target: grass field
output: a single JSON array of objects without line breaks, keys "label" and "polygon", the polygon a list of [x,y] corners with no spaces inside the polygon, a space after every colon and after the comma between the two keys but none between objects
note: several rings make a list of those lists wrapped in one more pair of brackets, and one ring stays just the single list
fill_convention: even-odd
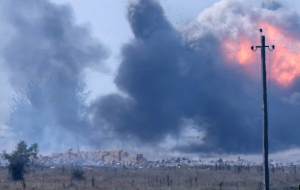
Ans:
[{"label": "grass field", "polygon": [[[262,171],[257,167],[235,167],[231,166],[231,168],[210,166],[199,166],[197,167],[174,167],[152,168],[100,168],[82,169],[86,172],[84,175],[85,179],[79,180],[72,180],[71,168],[30,168],[24,177],[25,186],[22,181],[10,181],[7,168],[0,168],[0,190],[13,189],[21,189],[36,190],[42,189],[46,190],[55,189],[71,189],[86,190],[90,189],[113,190],[173,190],[182,190],[186,189],[193,190],[221,190],[251,190],[262,189]],[[297,190],[300,183],[300,176],[295,169],[286,167],[283,171],[282,168],[270,169],[270,185],[272,190],[280,190],[291,189],[292,185]]]}]

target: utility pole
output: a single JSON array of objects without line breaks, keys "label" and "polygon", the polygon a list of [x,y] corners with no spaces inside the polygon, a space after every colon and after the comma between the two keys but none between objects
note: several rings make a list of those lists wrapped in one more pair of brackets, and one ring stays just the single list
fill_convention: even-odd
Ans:
[{"label": "utility pole", "polygon": [[76,137],[77,139],[77,144],[78,152],[82,160],[83,162],[84,160],[81,155],[78,144],[78,137]]},{"label": "utility pole", "polygon": [[[265,54],[265,48],[268,47],[269,50],[272,51],[276,48],[273,44],[271,49],[267,46],[265,46],[265,36],[261,36],[261,46],[257,46],[256,45],[255,51],[253,45],[251,48],[254,52],[258,49],[256,48],[261,48],[261,64],[262,84],[262,100],[263,120],[263,160],[264,180],[264,186],[265,190],[269,190],[269,176],[268,157],[268,118],[267,99],[267,88],[266,73]],[[262,33],[262,29],[260,29],[261,34]]]}]

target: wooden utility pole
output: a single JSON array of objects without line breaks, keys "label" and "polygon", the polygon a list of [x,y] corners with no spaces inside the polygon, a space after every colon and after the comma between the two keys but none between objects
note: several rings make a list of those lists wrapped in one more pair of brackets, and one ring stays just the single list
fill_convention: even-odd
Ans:
[{"label": "wooden utility pole", "polygon": [[[262,84],[262,100],[263,120],[263,160],[264,180],[264,186],[265,190],[269,190],[269,176],[268,157],[268,118],[267,99],[267,88],[266,73],[265,54],[265,48],[268,47],[269,50],[272,51],[276,48],[273,44],[271,49],[267,46],[265,46],[265,36],[261,36],[261,46],[257,46],[256,45],[255,51],[253,45],[251,48],[254,52],[258,49],[256,48],[261,48],[261,64]],[[262,29],[260,29],[261,34],[262,33]]]}]

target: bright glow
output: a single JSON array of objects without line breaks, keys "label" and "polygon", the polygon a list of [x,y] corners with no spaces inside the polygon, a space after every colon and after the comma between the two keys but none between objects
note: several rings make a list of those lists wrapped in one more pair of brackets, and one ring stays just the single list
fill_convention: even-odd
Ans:
[{"label": "bright glow", "polygon": [[[268,74],[271,80],[284,87],[288,87],[293,84],[296,78],[300,76],[300,64],[299,62],[300,42],[297,38],[278,27],[269,24],[263,23],[259,23],[258,28],[263,28],[263,33],[266,37],[266,45],[270,46],[270,50],[273,44],[276,48],[271,54],[271,59],[270,72]],[[251,46],[260,46],[260,35],[258,31],[254,34],[244,34],[234,37],[223,36],[222,53],[225,62],[230,63],[237,63],[245,66],[260,62],[260,49],[257,49],[256,53],[252,52]],[[266,64],[269,65],[269,51],[266,47]]]}]

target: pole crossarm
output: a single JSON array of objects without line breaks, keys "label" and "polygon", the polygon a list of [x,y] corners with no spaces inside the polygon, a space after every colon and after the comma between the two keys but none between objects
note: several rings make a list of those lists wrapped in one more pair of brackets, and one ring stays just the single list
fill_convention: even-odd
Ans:
[{"label": "pole crossarm", "polygon": [[[251,46],[251,50],[255,52],[258,48],[262,48],[262,46],[255,46],[255,50],[254,51],[254,46]],[[272,49],[271,50],[269,46],[263,46],[264,48],[268,47],[269,50],[272,51],[275,49],[275,45],[272,45]]]}]

